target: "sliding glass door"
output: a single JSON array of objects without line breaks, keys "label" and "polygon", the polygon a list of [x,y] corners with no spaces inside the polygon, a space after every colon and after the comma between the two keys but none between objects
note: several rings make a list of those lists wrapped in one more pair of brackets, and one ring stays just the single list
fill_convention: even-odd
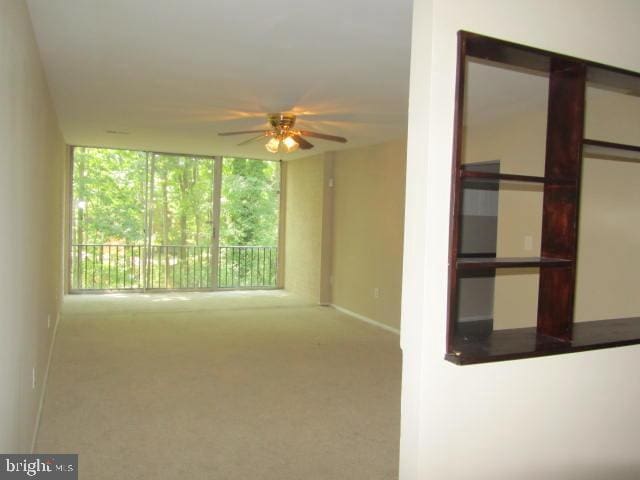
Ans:
[{"label": "sliding glass door", "polygon": [[72,234],[70,280],[72,290],[143,289],[145,284],[145,255],[146,167],[148,156],[145,152],[83,148],[75,148],[73,157]]},{"label": "sliding glass door", "polygon": [[218,286],[222,288],[258,288],[266,285],[277,286],[278,246],[278,231],[280,196],[280,163],[241,158],[222,158],[221,211],[219,227],[220,238],[218,278]]},{"label": "sliding glass door", "polygon": [[201,290],[249,288],[273,288],[277,286],[278,266],[278,225],[280,202],[280,163],[238,158],[199,157],[124,150],[76,147],[73,154],[72,229],[69,269],[71,291],[158,290]]},{"label": "sliding glass door", "polygon": [[212,251],[215,247],[213,233],[213,206],[214,158],[189,157],[160,154],[151,154],[148,169],[147,250],[146,289],[207,289],[213,287]]}]

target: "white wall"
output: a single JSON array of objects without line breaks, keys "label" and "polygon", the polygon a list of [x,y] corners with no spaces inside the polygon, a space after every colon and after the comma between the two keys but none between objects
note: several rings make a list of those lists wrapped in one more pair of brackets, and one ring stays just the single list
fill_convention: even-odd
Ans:
[{"label": "white wall", "polygon": [[640,462],[637,445],[640,441],[640,417],[635,406],[640,398],[640,378],[635,371],[640,355],[639,346],[489,364],[459,367],[444,361],[445,345],[448,235],[457,29],[467,30],[639,71],[640,5],[636,0],[602,1],[568,0],[557,2],[533,0],[415,0],[414,8],[405,226],[405,258],[402,320],[403,374],[401,480],[513,478],[524,479],[608,479],[639,478]]},{"label": "white wall", "polygon": [[[0,173],[0,249],[2,268],[0,279],[0,452],[28,452],[31,447],[47,358],[62,293],[63,192],[66,148],[60,134],[45,80],[26,5],[22,0],[0,0]],[[32,367],[36,368],[36,388],[32,389]],[[47,328],[47,315],[51,315],[51,327]]]}]

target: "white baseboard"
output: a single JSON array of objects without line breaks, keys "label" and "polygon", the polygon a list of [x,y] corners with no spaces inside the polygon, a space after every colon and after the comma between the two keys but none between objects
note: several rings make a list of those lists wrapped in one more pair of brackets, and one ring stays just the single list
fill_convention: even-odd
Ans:
[{"label": "white baseboard", "polygon": [[380,322],[374,320],[367,317],[334,304],[329,305],[340,312],[348,315],[367,323],[387,331],[400,335],[400,330]]},{"label": "white baseboard", "polygon": [[39,430],[42,412],[48,381],[49,372],[53,353],[57,335],[58,326],[60,319],[60,313],[58,312],[56,316],[53,333],[49,347],[47,362],[43,379],[39,402],[31,445],[31,453],[34,453],[36,443]]}]

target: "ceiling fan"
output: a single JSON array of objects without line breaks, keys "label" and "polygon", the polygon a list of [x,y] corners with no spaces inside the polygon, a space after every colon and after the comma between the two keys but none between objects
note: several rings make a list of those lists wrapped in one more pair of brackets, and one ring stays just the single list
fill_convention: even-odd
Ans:
[{"label": "ceiling fan", "polygon": [[254,130],[227,132],[219,133],[220,136],[225,136],[256,133],[260,134],[240,143],[239,146],[245,145],[261,138],[270,138],[265,147],[268,151],[275,154],[281,151],[288,153],[294,152],[299,148],[303,150],[308,150],[315,146],[303,137],[312,137],[330,141],[346,143],[347,139],[342,137],[304,130],[295,129],[296,115],[291,113],[271,113],[266,116],[272,128],[271,130]]}]

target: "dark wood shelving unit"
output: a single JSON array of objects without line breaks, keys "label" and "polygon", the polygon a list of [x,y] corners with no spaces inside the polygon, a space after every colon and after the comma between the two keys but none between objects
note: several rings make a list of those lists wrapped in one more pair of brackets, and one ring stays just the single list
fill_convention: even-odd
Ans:
[{"label": "dark wood shelving unit", "polygon": [[[526,358],[636,344],[640,344],[640,317],[574,323],[574,301],[576,285],[578,218],[582,162],[583,156],[626,161],[640,161],[640,147],[584,138],[585,95],[587,83],[640,97],[640,73],[635,72],[467,32],[459,32],[452,182],[451,239],[449,265],[449,312],[446,360],[461,365]],[[549,79],[545,165],[544,176],[535,176],[477,171],[463,164],[463,129],[466,69],[468,58],[519,70],[524,69],[545,74]],[[491,256],[466,255],[461,252],[462,206],[463,190],[481,182],[519,182],[542,185],[543,203],[540,257],[506,258]],[[535,267],[539,269],[537,327],[493,330],[493,319],[477,322],[459,322],[457,308],[460,280],[476,276],[493,276],[497,269]]]},{"label": "dark wood shelving unit", "polygon": [[507,268],[547,267],[569,267],[573,265],[572,260],[561,259],[557,258],[531,257],[505,257],[501,258],[491,257],[459,257],[457,260],[457,269],[461,270]]}]

